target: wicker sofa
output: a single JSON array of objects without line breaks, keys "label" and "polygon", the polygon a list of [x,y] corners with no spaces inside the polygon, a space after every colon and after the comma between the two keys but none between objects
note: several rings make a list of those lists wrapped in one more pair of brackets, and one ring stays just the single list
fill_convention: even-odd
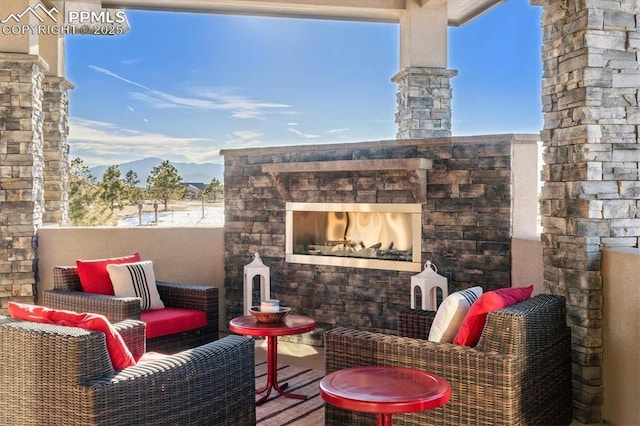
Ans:
[{"label": "wicker sofa", "polygon": [[[172,353],[199,346],[218,339],[218,289],[214,287],[195,285],[186,285],[157,281],[156,284],[161,298],[166,307],[177,307],[205,311],[207,318],[207,326],[186,332],[177,334],[158,337],[146,340],[147,350],[168,353]],[[58,266],[53,268],[53,289],[43,291],[43,305],[52,308],[69,310],[77,312],[90,312],[104,315],[113,323],[129,319],[140,320],[141,316],[140,302],[138,298],[109,296],[82,292],[77,266]]]},{"label": "wicker sofa", "polygon": [[[254,342],[246,337],[232,336],[183,352],[115,371],[109,358],[104,333],[89,331],[78,328],[22,321],[0,316],[0,400],[2,404],[0,425],[54,425],[77,426],[104,425],[256,425],[255,398]],[[128,320],[115,325],[134,354],[139,356],[144,344],[144,322]]]},{"label": "wicker sofa", "polygon": [[[568,425],[572,420],[571,347],[570,329],[566,326],[566,311],[564,297],[549,295],[540,295],[489,314],[478,345],[472,348],[445,343],[434,343],[426,340],[435,312],[408,310],[398,315],[399,336],[338,328],[326,332],[324,336],[326,373],[345,368],[362,365],[386,365],[411,367],[432,372],[445,378],[451,384],[451,399],[444,407],[418,413],[395,415],[393,420],[399,425],[503,425],[507,426],[530,425]],[[373,425],[377,421],[373,415],[344,410],[326,404],[325,425]]]}]

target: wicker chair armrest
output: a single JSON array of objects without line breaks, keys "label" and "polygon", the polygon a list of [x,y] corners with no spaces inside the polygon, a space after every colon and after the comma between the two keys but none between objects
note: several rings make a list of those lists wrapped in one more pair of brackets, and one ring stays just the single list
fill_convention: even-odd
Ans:
[{"label": "wicker chair armrest", "polygon": [[397,320],[398,324],[398,333],[400,336],[425,340],[427,340],[431,326],[433,322],[436,313],[435,311],[408,309],[406,309],[399,312]]},{"label": "wicker chair armrest", "polygon": [[82,289],[78,272],[77,266],[54,266],[53,269],[53,288],[59,290],[64,290],[81,291]]},{"label": "wicker chair armrest", "polygon": [[145,335],[146,325],[144,322],[135,320],[126,320],[113,324],[114,327],[122,337],[125,343],[134,357],[135,358],[142,356],[146,350],[146,342]]},{"label": "wicker chair armrest", "polygon": [[487,315],[486,323],[477,348],[485,352],[497,352],[505,354],[512,354],[518,356],[525,356],[541,347],[545,347],[549,342],[566,332],[566,314],[565,299],[561,296],[546,294],[541,294],[499,310],[491,312]]},{"label": "wicker chair armrest", "polygon": [[175,307],[206,311],[208,313],[217,314],[218,310],[218,288],[209,286],[199,285],[193,285],[174,283],[161,281],[157,281],[156,283],[160,297],[166,306]]},{"label": "wicker chair armrest", "polygon": [[10,317],[11,316],[4,315],[0,315],[0,324],[7,322],[13,322],[17,321],[17,320]]},{"label": "wicker chair armrest", "polygon": [[255,394],[254,344],[253,339],[233,335],[193,349],[125,369],[112,376],[84,383],[82,394],[87,397],[84,404],[79,404],[77,410],[89,410],[96,424],[107,425],[138,424],[156,425],[175,424],[185,425],[222,424],[245,426],[256,424]]},{"label": "wicker chair armrest", "polygon": [[141,307],[139,298],[131,297],[120,297],[75,291],[55,290],[45,290],[43,293],[43,305],[51,308],[71,310],[77,312],[90,312],[104,315],[110,322],[114,323],[130,319],[140,319]]}]

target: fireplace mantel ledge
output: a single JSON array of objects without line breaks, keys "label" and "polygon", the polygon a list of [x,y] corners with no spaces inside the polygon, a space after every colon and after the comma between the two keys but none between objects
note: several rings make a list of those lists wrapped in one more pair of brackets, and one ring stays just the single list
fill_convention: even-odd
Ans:
[{"label": "fireplace mantel ledge", "polygon": [[312,172],[324,172],[328,173],[337,172],[345,172],[395,170],[415,171],[415,178],[412,192],[417,202],[422,202],[426,201],[426,171],[432,169],[432,160],[424,158],[409,158],[407,159],[373,159],[351,160],[338,160],[307,162],[271,163],[262,165],[262,172],[270,174],[278,191],[285,200],[287,196],[287,186],[279,176],[283,174],[286,175],[291,173]]},{"label": "fireplace mantel ledge", "polygon": [[391,170],[428,170],[432,168],[432,160],[424,158],[411,158],[407,159],[373,159],[351,160],[338,160],[307,162],[298,162],[262,164],[262,173],[288,173],[311,172],[329,172],[352,171]]}]

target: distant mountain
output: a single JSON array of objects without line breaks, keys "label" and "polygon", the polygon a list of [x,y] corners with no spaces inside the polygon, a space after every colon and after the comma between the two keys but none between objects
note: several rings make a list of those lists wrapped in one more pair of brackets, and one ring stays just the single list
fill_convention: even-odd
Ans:
[{"label": "distant mountain", "polygon": [[[191,182],[208,184],[214,177],[223,183],[223,176],[224,166],[220,164],[210,163],[188,163],[170,162],[177,169],[179,174],[182,178],[182,182]],[[158,166],[163,160],[159,158],[150,157],[143,159],[124,163],[117,165],[123,178],[130,169],[136,173],[140,181],[140,186],[146,187],[146,181],[153,167]],[[90,168],[91,173],[95,176],[98,181],[101,181],[103,175],[108,166],[97,166]]]}]

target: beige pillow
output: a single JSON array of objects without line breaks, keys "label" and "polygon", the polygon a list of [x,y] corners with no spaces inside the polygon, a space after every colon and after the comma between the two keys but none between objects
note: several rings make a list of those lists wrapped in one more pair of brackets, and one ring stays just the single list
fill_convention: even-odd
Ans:
[{"label": "beige pillow", "polygon": [[468,311],[473,303],[483,294],[483,288],[478,286],[452,293],[444,300],[437,311],[429,333],[428,340],[433,342],[448,343],[452,343]]},{"label": "beige pillow", "polygon": [[113,286],[114,291],[114,295],[122,297],[139,297],[141,300],[141,310],[149,310],[162,309],[165,307],[159,295],[156,284],[152,261],[141,261],[141,262],[117,264],[108,264],[106,268]]}]

